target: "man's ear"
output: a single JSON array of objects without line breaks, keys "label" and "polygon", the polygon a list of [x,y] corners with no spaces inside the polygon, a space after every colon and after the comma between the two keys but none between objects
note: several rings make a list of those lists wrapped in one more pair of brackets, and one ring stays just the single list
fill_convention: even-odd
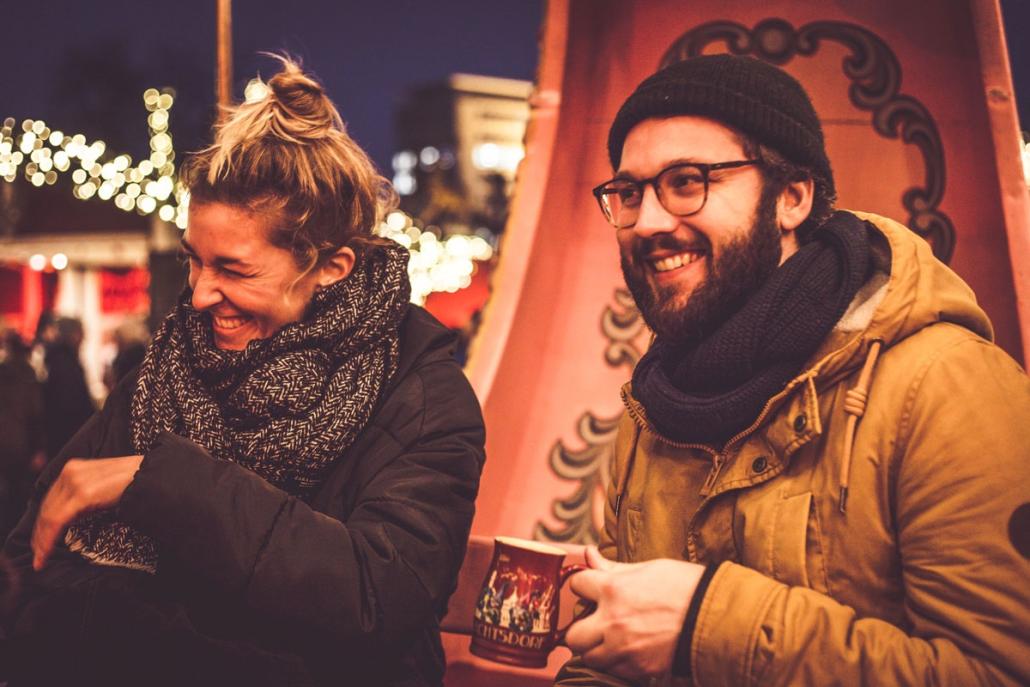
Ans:
[{"label": "man's ear", "polygon": [[791,256],[799,248],[799,242],[795,231],[810,215],[814,198],[814,181],[809,178],[801,181],[788,182],[777,199],[776,210],[777,226],[780,231],[781,247],[781,263]]},{"label": "man's ear", "polygon": [[344,246],[339,249],[319,267],[316,284],[320,288],[325,288],[347,277],[351,272],[356,261],[356,255],[350,247]]},{"label": "man's ear", "polygon": [[779,229],[784,232],[792,232],[806,220],[811,213],[814,197],[814,181],[809,178],[802,181],[789,182],[780,194],[777,200],[777,220]]}]

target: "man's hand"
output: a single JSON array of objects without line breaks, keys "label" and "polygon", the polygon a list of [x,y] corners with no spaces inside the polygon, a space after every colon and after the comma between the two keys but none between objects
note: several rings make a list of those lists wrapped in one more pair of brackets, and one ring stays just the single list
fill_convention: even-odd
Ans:
[{"label": "man's hand", "polygon": [[607,560],[592,546],[586,552],[587,562],[591,569],[575,574],[570,581],[571,589],[582,598],[596,602],[597,610],[587,617],[574,623],[566,635],[566,642],[573,652],[581,655],[586,665],[614,675],[634,680],[661,675],[671,669],[676,647],[691,600],[704,570],[703,566],[694,563],[664,559],[631,564],[619,563]]},{"label": "man's hand", "polygon": [[89,511],[112,507],[118,503],[123,493],[131,482],[143,459],[141,455],[87,460],[81,459],[72,459],[67,462],[42,501],[32,533],[33,567],[37,571],[42,569],[51,553],[57,540],[75,518]]}]

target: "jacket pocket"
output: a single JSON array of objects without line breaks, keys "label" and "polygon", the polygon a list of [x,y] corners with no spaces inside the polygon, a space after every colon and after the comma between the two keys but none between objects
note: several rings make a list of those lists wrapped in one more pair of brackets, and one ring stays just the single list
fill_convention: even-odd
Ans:
[{"label": "jacket pocket", "polygon": [[737,536],[741,564],[790,585],[810,587],[809,568],[809,557],[814,552],[808,551],[812,502],[812,492],[786,496],[782,490],[762,494],[756,498],[738,501],[738,531]]},{"label": "jacket pocket", "polygon": [[807,554],[806,549],[812,497],[811,492],[778,499],[774,527],[774,536],[770,538],[772,549],[770,556],[773,577],[788,584],[811,587],[807,570]]}]

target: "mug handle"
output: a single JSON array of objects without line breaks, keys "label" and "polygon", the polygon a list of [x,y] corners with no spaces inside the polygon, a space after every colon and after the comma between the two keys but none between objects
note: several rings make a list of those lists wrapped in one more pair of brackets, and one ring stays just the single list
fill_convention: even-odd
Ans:
[{"label": "mug handle", "polygon": [[[582,610],[578,614],[574,613],[571,621],[563,628],[557,628],[555,632],[555,643],[565,645],[565,637],[568,630],[574,622],[588,616],[596,610],[597,606],[595,602],[591,601],[580,601]],[[573,574],[583,571],[588,570],[588,566],[580,564],[573,564],[561,568],[557,588],[560,589]]]}]

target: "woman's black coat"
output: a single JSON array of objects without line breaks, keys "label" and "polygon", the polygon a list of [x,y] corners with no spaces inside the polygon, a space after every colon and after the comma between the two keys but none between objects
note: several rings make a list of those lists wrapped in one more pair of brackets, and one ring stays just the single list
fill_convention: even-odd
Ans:
[{"label": "woman's black coat", "polygon": [[[78,662],[77,677],[115,682],[137,675],[139,684],[167,683],[398,685],[440,684],[445,665],[437,630],[464,554],[484,457],[484,430],[479,404],[451,352],[453,336],[422,309],[413,306],[402,324],[400,367],[367,426],[334,466],[327,480],[308,502],[292,497],[237,464],[216,460],[192,441],[166,432],[147,455],[118,507],[118,517],[158,541],[160,557],[158,575],[91,565],[62,546],[42,573],[32,573],[29,540],[39,500],[67,458],[132,455],[129,420],[134,378],[123,382],[44,474],[26,514],[4,548],[23,580],[18,602],[6,619],[11,686],[42,683],[60,660]],[[36,652],[51,659],[44,666]]]}]

